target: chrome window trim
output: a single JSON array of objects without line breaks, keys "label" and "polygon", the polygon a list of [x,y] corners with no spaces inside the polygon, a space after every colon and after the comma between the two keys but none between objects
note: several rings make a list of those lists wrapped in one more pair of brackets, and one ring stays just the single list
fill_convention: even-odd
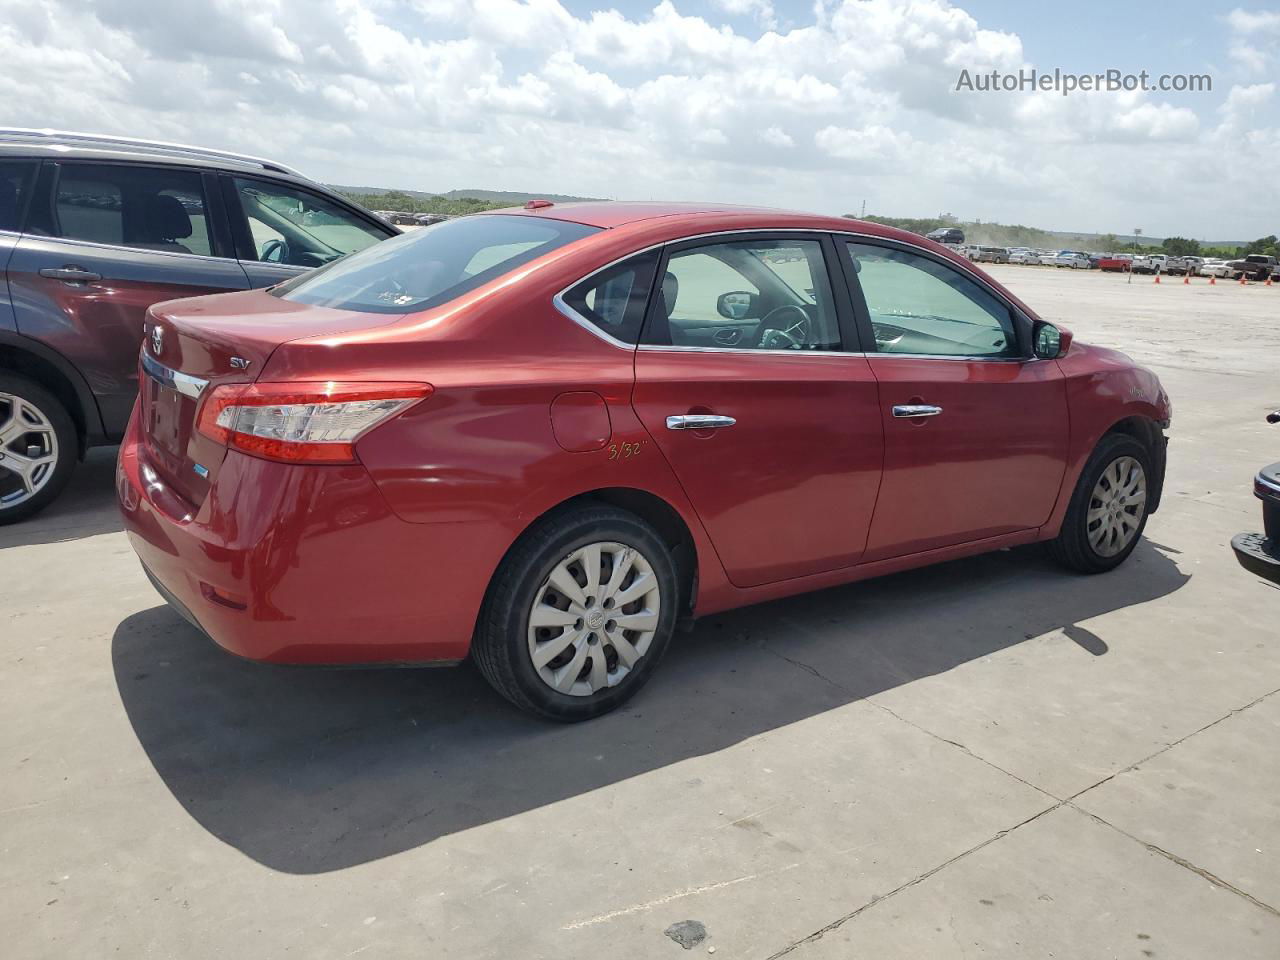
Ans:
[{"label": "chrome window trim", "polygon": [[640,344],[635,349],[647,352],[685,352],[730,353],[747,355],[825,357],[856,357],[879,356],[878,354],[868,354],[860,352],[823,350],[761,349],[754,348],[695,346],[657,345]]},{"label": "chrome window trim", "polygon": [[[790,233],[807,234],[825,234],[837,237],[848,237],[890,243],[912,248],[936,258],[937,252],[912,242],[862,232],[810,227],[750,227],[692,235],[657,242],[629,252],[595,269],[569,284],[553,296],[552,303],[558,311],[607,343],[629,351],[652,350],[715,352],[793,356],[798,354],[811,355],[879,357],[887,356],[914,359],[926,359],[977,362],[1027,363],[1042,360],[1038,357],[970,357],[943,355],[874,352],[763,350],[735,347],[692,347],[633,344],[615,338],[569,306],[563,297],[572,289],[596,275],[631,258],[653,250],[697,240],[746,234]],[[963,273],[1016,315],[1023,312],[971,270],[965,269]],[[944,258],[938,258],[954,269],[962,266]]]},{"label": "chrome window trim", "polygon": [[142,369],[150,378],[163,385],[174,389],[181,394],[195,399],[199,398],[208,385],[209,381],[180,372],[161,363],[146,353],[144,349],[140,356]]},{"label": "chrome window trim", "polygon": [[734,353],[754,355],[800,356],[815,357],[848,357],[943,360],[964,362],[1029,363],[1043,359],[1036,357],[1029,358],[1011,357],[967,356],[872,352],[817,350],[770,350],[729,347],[654,345],[640,344],[635,349],[648,352],[693,352]]},{"label": "chrome window trim", "polygon": [[148,248],[98,242],[29,232],[21,233],[10,231],[0,231],[13,233],[24,238],[118,252],[153,254],[171,258],[194,259],[224,263],[236,263],[241,262],[236,258],[167,250],[159,250]]}]

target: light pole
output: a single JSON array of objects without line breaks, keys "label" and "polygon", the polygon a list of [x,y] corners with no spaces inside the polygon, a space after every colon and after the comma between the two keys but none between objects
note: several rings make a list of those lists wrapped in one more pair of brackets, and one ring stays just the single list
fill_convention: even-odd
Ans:
[{"label": "light pole", "polygon": [[1142,228],[1134,228],[1134,255],[1131,261],[1128,279],[1127,282],[1131,285],[1134,265],[1138,255],[1138,238],[1140,238],[1142,234]]}]

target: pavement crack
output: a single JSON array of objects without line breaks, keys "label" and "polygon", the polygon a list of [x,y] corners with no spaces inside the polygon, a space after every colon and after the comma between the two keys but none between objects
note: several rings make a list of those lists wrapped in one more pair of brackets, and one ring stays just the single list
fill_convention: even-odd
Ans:
[{"label": "pavement crack", "polygon": [[[880,703],[871,696],[859,696],[842,684],[826,676],[810,664],[784,654],[765,643],[763,646],[765,650],[858,700],[862,700],[883,711],[898,720],[931,737],[960,750],[972,758],[1029,787],[1057,802],[1062,802],[1060,798],[978,754],[963,744],[946,738],[925,727],[906,718]],[[797,624],[792,625],[804,629]]]},{"label": "pavement crack", "polygon": [[1067,797],[1065,802],[1072,803],[1085,794],[1109,782],[1122,774],[1133,771],[1142,765],[1230,718],[1251,708],[1280,692],[1279,687],[1239,707],[1231,709],[1226,713],[1201,727],[1167,744],[1145,757],[1120,769]]},{"label": "pavement crack", "polygon": [[1064,805],[1065,801],[1057,802],[1020,822],[1001,831],[907,881],[885,894],[875,896],[854,910],[769,956],[766,960],[778,960],[804,945],[818,940],[879,904],[892,898],[904,891],[923,882],[948,867],[979,851]]},{"label": "pavement crack", "polygon": [[975,752],[962,743],[946,738],[923,726],[902,716],[890,708],[869,697],[867,702],[900,721],[941,742],[954,747],[960,750],[972,758],[1033,789],[1058,803],[1064,802],[1060,798],[1041,787],[1023,778],[992,761]]},{"label": "pavement crack", "polygon": [[1067,805],[1089,817],[1096,822],[1141,845],[1149,851],[1162,857],[1196,874],[1213,885],[1236,895],[1244,899],[1273,916],[1280,918],[1280,910],[1205,869],[1178,855],[1140,838],[1118,827],[1101,817],[1067,800]]},{"label": "pavement crack", "polygon": [[828,684],[857,699],[862,699],[845,686],[827,677],[814,667],[804,662],[788,656],[778,651],[765,643],[763,649],[772,654]]}]

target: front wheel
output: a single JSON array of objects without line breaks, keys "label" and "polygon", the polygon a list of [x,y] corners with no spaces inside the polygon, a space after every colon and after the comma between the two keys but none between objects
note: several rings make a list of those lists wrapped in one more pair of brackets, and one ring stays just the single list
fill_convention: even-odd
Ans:
[{"label": "front wheel", "polygon": [[0,526],[21,521],[40,511],[55,499],[69,479],[78,457],[78,446],[75,426],[65,408],[49,391],[27,378],[0,372]]},{"label": "front wheel", "polygon": [[491,584],[477,626],[471,654],[483,675],[498,692],[523,710],[557,721],[576,723],[618,708],[646,683],[669,643],[677,617],[680,590],[671,553],[653,528],[633,514],[600,504],[550,516],[528,531],[505,558]]},{"label": "front wheel", "polygon": [[1072,570],[1090,574],[1106,572],[1120,565],[1134,549],[1145,527],[1152,474],[1150,456],[1145,446],[1132,437],[1124,434],[1109,434],[1102,439],[1081,474],[1069,505],[1059,537],[1047,544],[1051,557]]}]

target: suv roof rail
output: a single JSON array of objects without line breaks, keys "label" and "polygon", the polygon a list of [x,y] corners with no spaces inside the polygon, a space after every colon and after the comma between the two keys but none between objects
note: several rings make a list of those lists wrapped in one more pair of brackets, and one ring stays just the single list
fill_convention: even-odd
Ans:
[{"label": "suv roof rail", "polygon": [[48,144],[64,143],[106,147],[115,146],[152,149],[161,152],[187,157],[230,160],[257,165],[267,170],[306,179],[300,172],[283,164],[259,157],[234,152],[172,142],[92,133],[63,131],[46,128],[18,128],[0,127],[0,142]]}]

